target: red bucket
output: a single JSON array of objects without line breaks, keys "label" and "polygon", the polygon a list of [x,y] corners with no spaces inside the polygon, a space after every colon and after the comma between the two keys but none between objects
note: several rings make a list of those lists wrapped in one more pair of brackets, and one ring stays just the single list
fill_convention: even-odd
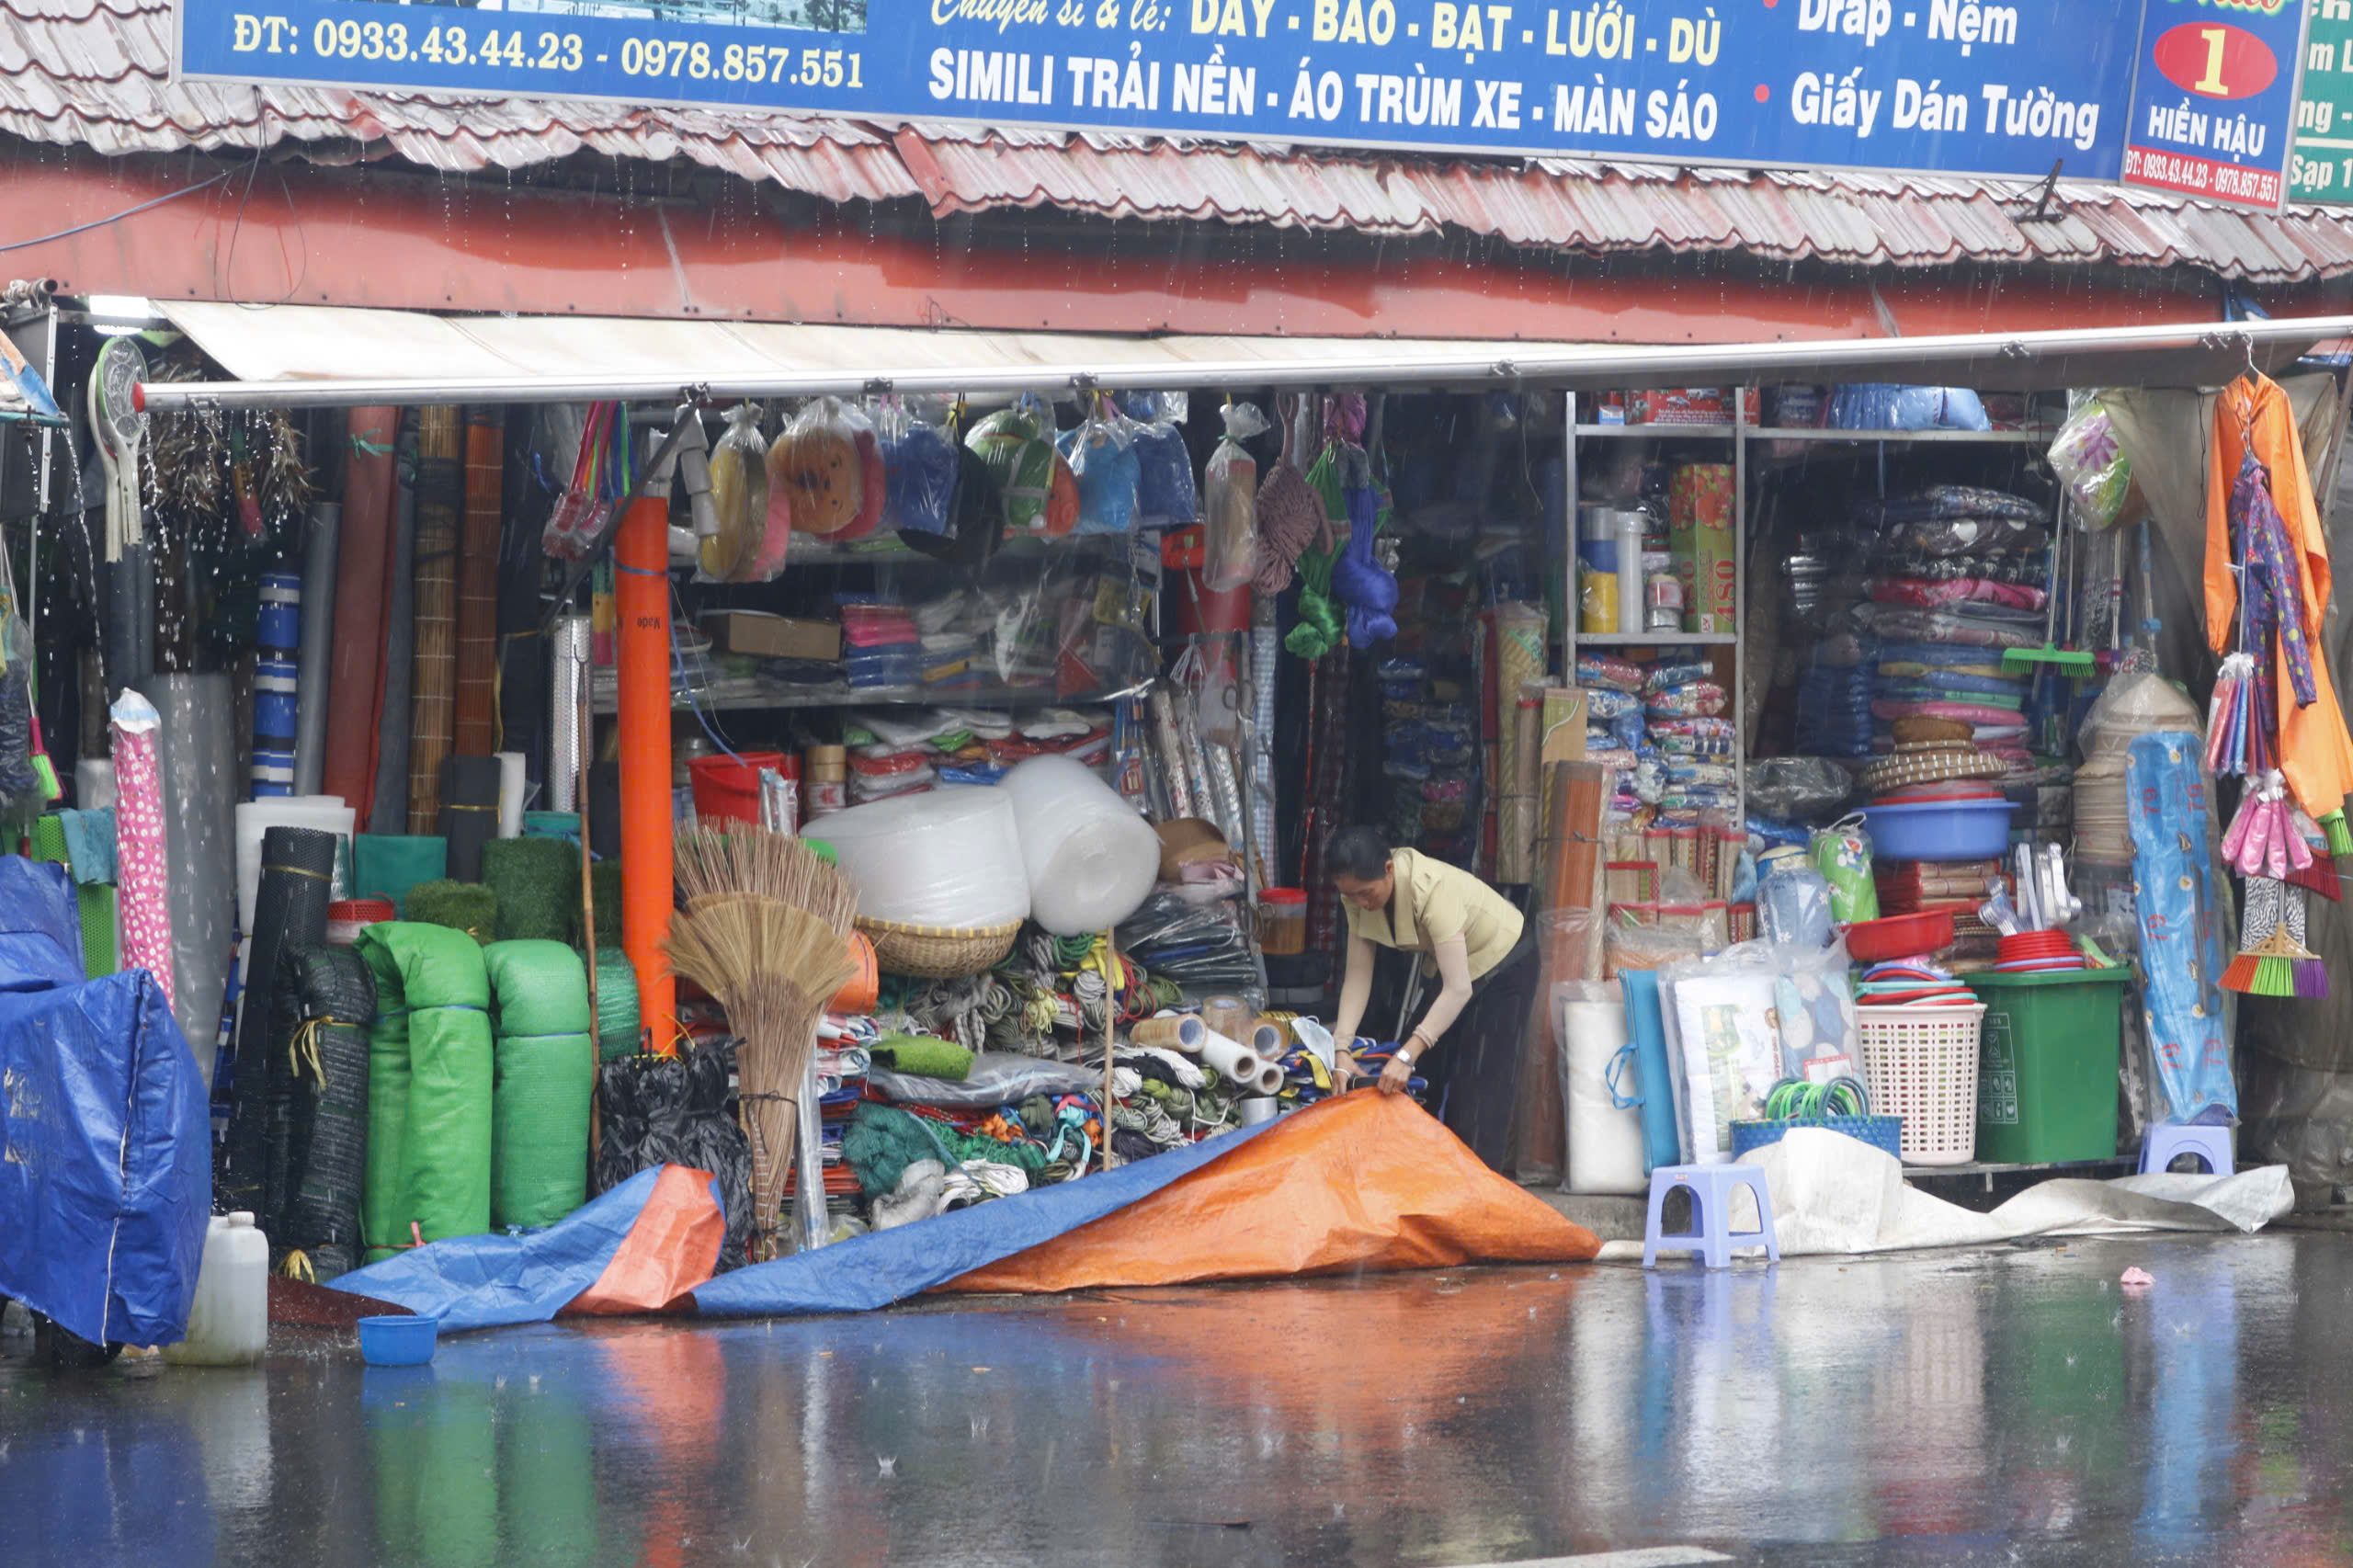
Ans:
[{"label": "red bucket", "polygon": [[688,767],[696,813],[699,818],[724,817],[756,825],[759,822],[759,772],[773,768],[787,779],[798,782],[800,761],[778,752],[745,752],[733,756],[720,756],[693,758]]}]

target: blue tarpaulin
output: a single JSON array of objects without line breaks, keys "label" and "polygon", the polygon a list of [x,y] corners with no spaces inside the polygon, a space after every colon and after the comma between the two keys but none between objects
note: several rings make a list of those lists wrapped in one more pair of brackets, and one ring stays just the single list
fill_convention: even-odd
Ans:
[{"label": "blue tarpaulin", "polygon": [[[175,1343],[185,1336],[210,1206],[210,1121],[199,1069],[153,977],[142,969],[85,982],[76,961],[71,984],[0,990],[0,1296],[15,1297],[86,1340],[146,1346]],[[23,988],[28,977],[17,969],[0,983]]]},{"label": "blue tarpaulin", "polygon": [[1267,1123],[1178,1148],[1102,1174],[1051,1186],[721,1276],[694,1290],[698,1311],[706,1316],[756,1316],[870,1311],[904,1300],[1106,1217],[1233,1152],[1277,1123]]},{"label": "blue tarpaulin", "polygon": [[0,855],[0,990],[40,989],[79,983],[85,977],[76,897],[66,866]]},{"label": "blue tarpaulin", "polygon": [[[384,1301],[440,1320],[445,1331],[546,1322],[600,1278],[652,1197],[661,1168],[642,1171],[549,1228],[522,1234],[483,1234],[446,1238],[339,1277],[330,1287]],[[715,1181],[710,1187],[713,1205],[721,1203]]]}]

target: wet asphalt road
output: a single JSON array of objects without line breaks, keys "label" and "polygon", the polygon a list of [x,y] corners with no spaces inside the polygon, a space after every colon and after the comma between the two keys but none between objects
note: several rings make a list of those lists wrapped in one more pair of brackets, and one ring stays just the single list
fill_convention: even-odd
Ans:
[{"label": "wet asphalt road", "polygon": [[[23,1339],[0,1348],[0,1564],[488,1567],[494,1565],[1004,1565],[1476,1564],[1677,1545],[1716,1549],[1745,1562],[2331,1564],[2353,1560],[2353,1237],[2278,1233],[2251,1238],[2133,1240],[1735,1270],[1511,1269],[932,1306],[866,1317],[703,1327],[635,1321],[453,1336],[427,1369],[366,1369],[347,1336],[282,1332],[261,1369],[58,1375],[29,1366]],[[2156,1285],[2127,1294],[2117,1276],[2137,1263]]]}]

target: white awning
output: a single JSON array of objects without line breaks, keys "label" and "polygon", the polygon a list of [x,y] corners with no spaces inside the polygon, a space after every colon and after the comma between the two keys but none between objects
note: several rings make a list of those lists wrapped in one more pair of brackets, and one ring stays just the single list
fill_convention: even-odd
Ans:
[{"label": "white awning", "polygon": [[2038,389],[2103,385],[2220,385],[2253,365],[2277,370],[2321,342],[2353,335],[2353,316],[1942,336],[1699,345],[1578,345],[1427,339],[1097,335],[581,317],[459,316],[324,306],[253,307],[191,301],[163,303],[166,316],[236,379],[223,382],[147,383],[142,390],[147,409],[470,403],[551,403],[914,393],[1063,393],[1089,389],[1517,387],[1585,391],[1636,386],[1873,381]]}]

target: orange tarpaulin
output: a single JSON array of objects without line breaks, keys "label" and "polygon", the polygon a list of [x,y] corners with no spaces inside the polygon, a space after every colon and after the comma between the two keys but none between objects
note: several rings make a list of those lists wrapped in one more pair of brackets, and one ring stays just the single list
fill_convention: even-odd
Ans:
[{"label": "orange tarpaulin", "polygon": [[1219,1159],[1112,1214],[941,1286],[949,1291],[1024,1293],[1447,1267],[1475,1263],[1586,1262],[1598,1252],[1598,1239],[1482,1162],[1416,1104],[1368,1087],[1299,1112]]}]

